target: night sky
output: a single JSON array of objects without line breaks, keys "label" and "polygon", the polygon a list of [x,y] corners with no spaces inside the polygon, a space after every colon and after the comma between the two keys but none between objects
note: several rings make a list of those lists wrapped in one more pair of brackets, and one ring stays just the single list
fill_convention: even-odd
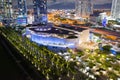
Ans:
[{"label": "night sky", "polygon": [[[94,2],[92,3],[98,4],[111,3],[113,1],[111,0],[90,0]],[[68,1],[66,2],[77,1],[75,0],[55,0],[60,2],[61,1]],[[52,0],[47,0],[50,1],[54,1]]]},{"label": "night sky", "polygon": [[[65,8],[69,6],[70,9],[74,9],[74,5],[76,4],[74,3],[76,0],[56,0],[56,2],[54,2],[55,0],[47,0],[48,1],[48,8],[52,9],[53,8],[54,9],[58,8],[58,9]],[[94,5],[102,5],[102,4],[105,4],[104,6],[102,6],[102,8],[105,7],[105,8],[107,7],[107,8],[111,8],[111,6],[106,4],[106,3],[111,3],[112,2],[112,0],[91,0],[93,2]],[[27,1],[27,5],[30,7],[31,7],[31,5],[33,5],[33,0],[26,0]],[[17,6],[17,0],[12,0],[13,3],[13,6],[15,6],[16,7]],[[54,3],[56,4],[56,3],[60,3],[58,5],[54,5]],[[101,6],[100,7],[98,6],[98,8],[101,8]],[[65,3],[65,5],[62,4]],[[51,5],[51,6],[50,6]],[[59,6],[58,5],[59,5]],[[66,5],[66,6],[65,6]],[[96,7],[95,7],[96,8]]]},{"label": "night sky", "polygon": [[[91,0],[94,2],[92,3],[98,4],[111,3],[113,1],[111,0]],[[61,2],[65,1],[68,2],[73,2],[77,0],[56,0],[58,3],[58,1]],[[27,0],[27,3],[30,4],[32,3],[32,0]],[[12,0],[15,5],[16,3],[16,1],[18,0]],[[50,1],[54,1],[52,0],[48,0],[48,2]]]},{"label": "night sky", "polygon": [[93,1],[95,4],[99,4],[110,3],[113,1],[111,0],[93,0]]}]

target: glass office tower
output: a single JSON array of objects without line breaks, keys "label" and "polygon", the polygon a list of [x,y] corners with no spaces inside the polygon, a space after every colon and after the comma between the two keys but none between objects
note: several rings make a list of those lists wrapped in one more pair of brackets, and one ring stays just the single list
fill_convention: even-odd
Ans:
[{"label": "glass office tower", "polygon": [[19,15],[27,15],[27,9],[26,0],[18,0],[18,5]]},{"label": "glass office tower", "polygon": [[47,0],[33,0],[34,12],[34,18],[35,22],[34,20],[35,24],[37,24],[47,25]]},{"label": "glass office tower", "polygon": [[12,0],[1,0],[0,3],[0,7],[1,13],[4,17],[9,18],[13,17],[12,16],[13,11],[12,10]]},{"label": "glass office tower", "polygon": [[27,24],[27,9],[26,0],[17,0],[18,2],[18,14],[19,12],[17,19],[17,25],[24,26],[28,25]]},{"label": "glass office tower", "polygon": [[75,4],[76,3],[75,5],[76,15],[84,18],[85,17],[89,17],[89,15],[93,13],[93,6],[91,2],[91,0],[76,0]]}]

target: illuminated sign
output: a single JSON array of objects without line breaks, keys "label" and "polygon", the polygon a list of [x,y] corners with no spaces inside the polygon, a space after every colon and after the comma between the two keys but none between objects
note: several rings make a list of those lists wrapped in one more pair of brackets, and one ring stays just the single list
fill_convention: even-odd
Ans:
[{"label": "illuminated sign", "polygon": [[21,17],[18,17],[17,20],[17,24],[20,25],[27,25],[27,17],[25,16]]},{"label": "illuminated sign", "polygon": [[104,17],[104,20],[103,18],[102,23],[103,27],[106,27],[107,21],[106,17]]},{"label": "illuminated sign", "polygon": [[111,49],[110,52],[115,55],[118,53],[113,49]]}]

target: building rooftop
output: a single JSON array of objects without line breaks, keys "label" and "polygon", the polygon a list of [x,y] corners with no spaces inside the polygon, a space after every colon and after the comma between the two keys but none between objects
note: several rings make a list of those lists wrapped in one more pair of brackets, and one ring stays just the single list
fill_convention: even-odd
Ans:
[{"label": "building rooftop", "polygon": [[48,33],[53,34],[57,34],[68,35],[72,35],[77,34],[71,31],[64,30],[53,27],[51,29],[44,31],[40,30],[36,30],[36,28],[32,27],[34,28],[30,28],[30,30],[35,31],[37,33],[41,32],[46,33],[50,34]]},{"label": "building rooftop", "polygon": [[67,24],[61,24],[60,27],[65,28],[72,30],[79,31],[77,32],[82,32],[83,30],[87,30],[85,28],[81,28],[76,26],[72,26]]}]

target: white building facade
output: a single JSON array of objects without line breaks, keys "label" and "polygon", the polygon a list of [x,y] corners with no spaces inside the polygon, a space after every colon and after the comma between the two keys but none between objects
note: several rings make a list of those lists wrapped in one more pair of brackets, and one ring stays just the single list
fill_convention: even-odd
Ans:
[{"label": "white building facade", "polygon": [[115,19],[120,18],[120,0],[113,0],[112,3],[111,16],[111,17]]},{"label": "white building facade", "polygon": [[93,3],[92,5],[91,0],[76,0],[75,7],[75,11],[77,16],[85,18],[90,16],[89,15],[93,13]]}]

